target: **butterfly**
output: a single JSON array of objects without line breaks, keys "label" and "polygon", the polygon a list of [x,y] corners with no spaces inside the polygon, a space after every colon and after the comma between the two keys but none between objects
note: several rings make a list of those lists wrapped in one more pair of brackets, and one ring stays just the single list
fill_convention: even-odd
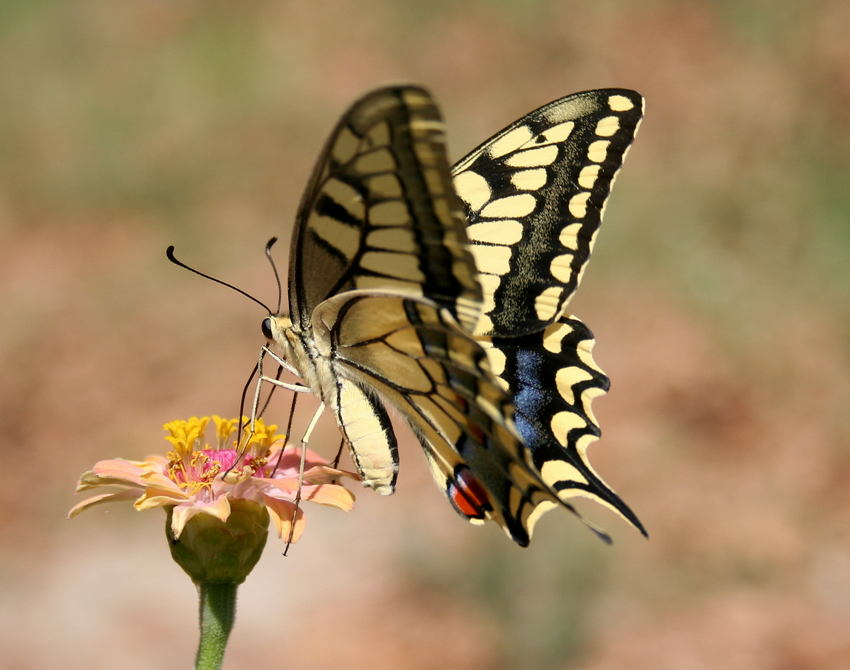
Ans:
[{"label": "butterfly", "polygon": [[593,362],[591,331],[565,311],[588,260],[612,183],[643,115],[643,98],[633,91],[617,89],[591,91],[568,96],[532,112],[474,150],[452,168],[447,159],[444,122],[430,93],[414,85],[376,89],[356,101],[337,124],[322,152],[300,204],[291,243],[288,282],[289,313],[272,313],[261,324],[268,343],[261,353],[299,377],[299,384],[284,383],[260,373],[261,381],[315,394],[323,403],[307,431],[308,435],[325,407],[333,412],[364,484],[385,496],[394,492],[400,455],[387,408],[406,421],[422,446],[436,482],[459,514],[475,524],[494,520],[518,545],[527,546],[539,515],[557,506],[571,510],[605,540],[609,537],[579,514],[570,499],[586,496],[613,510],[645,534],[639,519],[591,469],[585,450],[601,434],[591,409],[592,399],[608,390],[609,380]]}]

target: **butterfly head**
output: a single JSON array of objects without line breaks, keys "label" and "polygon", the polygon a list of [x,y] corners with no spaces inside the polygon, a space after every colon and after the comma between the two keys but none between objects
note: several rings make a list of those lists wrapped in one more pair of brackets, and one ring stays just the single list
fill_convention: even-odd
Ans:
[{"label": "butterfly head", "polygon": [[271,314],[264,319],[261,325],[261,329],[263,334],[272,344],[276,344],[284,348],[286,347],[286,343],[291,339],[287,334],[292,332],[293,327],[292,320],[288,315]]}]

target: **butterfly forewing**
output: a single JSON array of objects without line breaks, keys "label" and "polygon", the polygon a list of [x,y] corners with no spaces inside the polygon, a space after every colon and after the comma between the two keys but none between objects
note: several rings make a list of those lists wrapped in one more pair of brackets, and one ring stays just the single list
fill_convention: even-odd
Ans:
[{"label": "butterfly forewing", "polygon": [[468,231],[485,301],[475,334],[513,337],[543,330],[563,313],[580,280],[588,261],[612,184],[643,115],[643,98],[632,90],[610,89],[575,94],[555,101],[522,118],[459,161],[453,169],[455,187],[464,202],[469,223]]},{"label": "butterfly forewing", "polygon": [[463,206],[454,190],[446,158],[444,125],[434,102],[426,91],[411,86],[377,90],[356,102],[336,127],[320,158],[302,202],[292,241],[289,283],[291,318],[296,325],[308,324],[314,308],[325,299],[344,291],[358,289],[399,291],[407,295],[426,296],[450,310],[465,327],[472,328],[480,313],[481,293],[466,234]]}]

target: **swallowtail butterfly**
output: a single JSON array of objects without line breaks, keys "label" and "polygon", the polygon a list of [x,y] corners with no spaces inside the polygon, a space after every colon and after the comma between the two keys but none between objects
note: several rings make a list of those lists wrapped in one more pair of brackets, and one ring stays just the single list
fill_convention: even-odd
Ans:
[{"label": "swallowtail butterfly", "polygon": [[446,158],[445,131],[437,106],[427,91],[409,85],[374,90],[353,104],[330,135],[304,195],[291,242],[288,288],[289,314],[271,314],[262,324],[270,345],[264,352],[301,379],[299,385],[283,384],[261,374],[261,380],[316,394],[334,413],[365,485],[384,495],[393,493],[398,471],[397,443],[386,408],[394,409],[411,426],[425,452],[436,481],[458,512],[475,524],[493,519],[518,544],[526,546],[539,514],[558,505],[577,513],[570,499],[586,496],[614,510],[645,534],[637,517],[591,469],[585,450],[600,435],[590,402],[608,389],[608,380],[592,360],[593,336],[580,321],[564,313],[590,255],[611,185],[642,118],[643,98],[633,91],[616,89],[590,91],[565,97],[530,113],[488,141],[451,168]]}]

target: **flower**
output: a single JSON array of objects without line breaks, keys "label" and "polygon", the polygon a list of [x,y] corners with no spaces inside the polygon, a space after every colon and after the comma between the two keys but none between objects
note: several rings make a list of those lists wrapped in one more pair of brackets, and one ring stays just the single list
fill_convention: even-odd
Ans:
[{"label": "flower", "polygon": [[[173,449],[166,456],[153,455],[140,462],[117,459],[101,461],[81,476],[76,491],[81,492],[103,487],[117,487],[120,491],[100,494],[81,502],[70,510],[69,518],[102,503],[134,500],[134,507],[140,511],[162,506],[168,513],[168,533],[174,557],[195,580],[209,580],[210,575],[232,579],[234,565],[250,565],[245,576],[258,560],[266,539],[269,519],[274,522],[279,537],[295,543],[304,532],[305,518],[299,503],[307,501],[348,511],[353,508],[354,495],[336,482],[342,477],[359,479],[357,475],[331,466],[328,461],[308,449],[305,454],[303,479],[299,481],[301,448],[283,450],[284,442],[273,424],[266,426],[260,418],[255,421],[253,433],[247,424],[239,444],[229,442],[236,429],[237,421],[213,416],[216,427],[217,445],[211,448],[203,442],[209,417],[171,421],[164,426]],[[257,542],[245,542],[253,534]],[[217,562],[211,572],[210,565]]]}]

